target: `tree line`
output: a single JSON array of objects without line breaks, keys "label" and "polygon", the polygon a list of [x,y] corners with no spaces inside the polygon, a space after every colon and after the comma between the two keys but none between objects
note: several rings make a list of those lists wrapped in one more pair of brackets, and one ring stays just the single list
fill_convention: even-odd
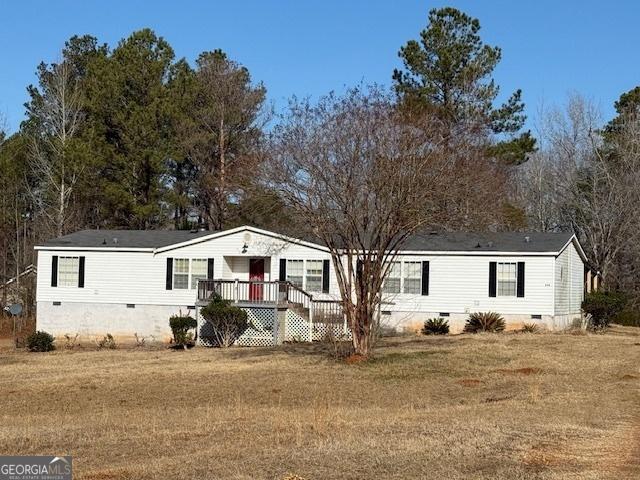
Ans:
[{"label": "tree line", "polygon": [[[500,89],[492,74],[501,59],[501,49],[481,41],[479,21],[452,7],[430,10],[425,28],[398,50],[402,66],[391,73],[392,87],[355,85],[342,95],[330,93],[316,102],[294,99],[277,115],[268,103],[266,86],[252,78],[248,69],[220,50],[204,51],[193,63],[177,58],[169,43],[148,28],[135,32],[112,47],[87,34],[68,39],[57,63],[37,65],[37,84],[29,86],[26,116],[17,133],[0,135],[0,239],[3,251],[1,279],[5,281],[34,260],[33,245],[45,239],[88,228],[159,229],[226,228],[247,223],[292,234],[313,234],[334,247],[347,245],[360,249],[399,247],[410,234],[420,229],[576,231],[592,264],[610,288],[637,291],[638,234],[636,178],[639,88],[623,95],[616,104],[617,117],[605,124],[591,102],[572,94],[565,106],[541,114],[535,135],[525,129],[523,93],[517,89],[499,103]],[[360,256],[362,268],[375,272],[369,285],[358,285],[363,298],[375,298],[386,265],[382,258]],[[376,300],[352,305],[354,317],[371,317]],[[340,288],[353,290],[356,272],[343,272]]]}]

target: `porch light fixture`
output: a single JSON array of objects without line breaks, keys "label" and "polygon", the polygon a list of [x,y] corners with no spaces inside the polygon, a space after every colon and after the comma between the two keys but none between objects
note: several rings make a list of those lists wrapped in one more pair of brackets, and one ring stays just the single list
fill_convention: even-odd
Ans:
[{"label": "porch light fixture", "polygon": [[248,249],[248,247],[247,243],[244,243],[243,247],[242,248],[242,254],[247,253]]}]

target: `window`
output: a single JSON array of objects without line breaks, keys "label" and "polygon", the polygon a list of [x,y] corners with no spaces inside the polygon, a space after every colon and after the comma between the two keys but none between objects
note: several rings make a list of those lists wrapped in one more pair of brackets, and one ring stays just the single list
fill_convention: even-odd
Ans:
[{"label": "window", "polygon": [[58,262],[58,286],[72,286],[77,287],[79,279],[79,257],[64,257],[60,256]]},{"label": "window", "polygon": [[303,288],[303,277],[304,271],[303,264],[303,260],[287,260],[287,281],[300,288]]},{"label": "window", "polygon": [[517,276],[517,263],[497,263],[497,296],[516,296]]},{"label": "window", "polygon": [[191,259],[191,289],[197,289],[198,285],[198,280],[203,280],[207,279],[208,259]]},{"label": "window", "polygon": [[174,289],[189,289],[189,259],[176,258],[174,261],[173,284]]},{"label": "window", "polygon": [[383,288],[383,292],[392,294],[396,293],[400,293],[401,281],[401,262],[393,262],[391,266],[388,271],[387,277],[384,282]]},{"label": "window", "polygon": [[405,262],[403,272],[404,276],[403,293],[408,294],[421,294],[421,278],[422,262]]},{"label": "window", "polygon": [[322,284],[323,264],[322,260],[307,260],[306,265],[306,290],[312,292],[322,292]]}]

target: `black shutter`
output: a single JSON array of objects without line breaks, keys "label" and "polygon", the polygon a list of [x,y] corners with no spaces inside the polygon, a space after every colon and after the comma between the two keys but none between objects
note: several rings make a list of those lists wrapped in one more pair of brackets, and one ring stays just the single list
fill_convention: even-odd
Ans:
[{"label": "black shutter", "polygon": [[214,260],[213,258],[209,258],[207,262],[207,279],[210,280],[214,279]]},{"label": "black shutter", "polygon": [[356,262],[356,280],[358,280],[362,278],[363,274],[363,261],[359,259]]},{"label": "black shutter", "polygon": [[78,287],[80,288],[84,288],[85,280],[85,257],[80,255],[79,260],[79,268],[78,283]]},{"label": "black shutter", "polygon": [[429,295],[429,261],[423,261],[422,264],[422,277],[421,294],[427,296],[425,295]]},{"label": "black shutter", "polygon": [[58,256],[52,256],[52,260],[51,281],[51,286],[53,287],[57,287],[58,273]]},{"label": "black shutter", "polygon": [[173,258],[167,258],[166,275],[166,290],[172,290],[173,270]]},{"label": "black shutter", "polygon": [[517,262],[517,297],[524,297],[525,289],[525,262]]},{"label": "black shutter", "polygon": [[329,260],[325,260],[323,261],[322,282],[322,292],[325,293],[329,293],[329,282],[330,266],[330,262]]},{"label": "black shutter", "polygon": [[279,280],[282,281],[286,281],[287,277],[287,270],[286,259],[280,259],[279,268]]},{"label": "black shutter", "polygon": [[489,297],[496,297],[497,285],[497,262],[489,262]]}]

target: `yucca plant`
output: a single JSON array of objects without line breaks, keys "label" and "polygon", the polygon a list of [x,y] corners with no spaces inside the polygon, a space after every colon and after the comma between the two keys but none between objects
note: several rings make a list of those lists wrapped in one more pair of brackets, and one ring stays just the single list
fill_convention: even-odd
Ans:
[{"label": "yucca plant", "polygon": [[421,332],[425,335],[445,335],[449,333],[449,326],[448,321],[443,318],[432,318],[425,321]]},{"label": "yucca plant", "polygon": [[505,322],[501,315],[495,312],[476,312],[469,315],[464,328],[464,333],[493,332],[502,332],[505,328]]},{"label": "yucca plant", "polygon": [[533,323],[524,323],[521,332],[526,333],[537,333],[540,331],[540,327],[537,324]]}]

